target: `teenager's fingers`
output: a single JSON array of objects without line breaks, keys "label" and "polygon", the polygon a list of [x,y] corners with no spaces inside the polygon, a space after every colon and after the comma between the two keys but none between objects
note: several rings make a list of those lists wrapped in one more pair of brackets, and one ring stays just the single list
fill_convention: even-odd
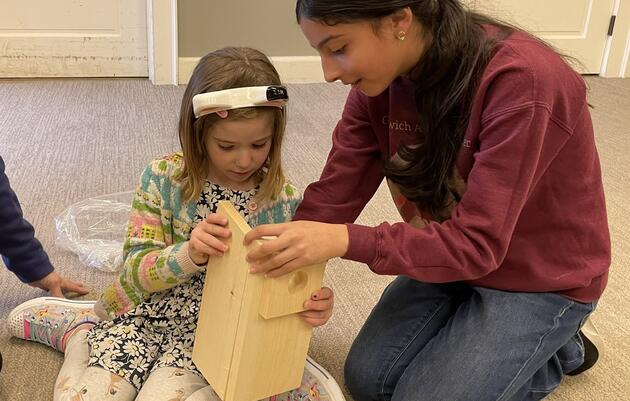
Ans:
[{"label": "teenager's fingers", "polygon": [[273,278],[281,276],[299,268],[303,267],[303,263],[301,263],[298,259],[294,259],[289,262],[266,272],[265,277]]},{"label": "teenager's fingers", "polygon": [[328,310],[321,311],[317,310],[306,310],[300,313],[301,316],[310,318],[319,319],[326,318]]},{"label": "teenager's fingers", "polygon": [[304,302],[304,307],[306,310],[317,311],[326,311],[332,308],[332,301],[330,300],[318,301],[313,301],[309,300]]},{"label": "teenager's fingers", "polygon": [[335,303],[334,297],[331,289],[326,287],[325,287],[320,290],[313,292],[310,299],[307,299],[304,303],[304,308],[308,310],[316,310],[321,311],[332,310],[333,306]]},{"label": "teenager's fingers", "polygon": [[334,295],[332,291],[329,287],[322,287],[321,289],[314,291],[311,295],[311,299],[314,300],[324,300],[331,299],[335,296]]},{"label": "teenager's fingers", "polygon": [[[247,255],[246,260],[251,263],[261,264],[262,260],[267,258],[275,253],[278,254],[285,253],[287,248],[291,245],[291,241],[287,238],[280,237],[272,239],[263,242],[260,246],[254,247]],[[265,269],[265,271],[270,269],[271,267]]]},{"label": "teenager's fingers", "polygon": [[323,325],[328,321],[324,319],[319,319],[303,318],[304,321],[308,324],[313,327],[318,327]]},{"label": "teenager's fingers", "polygon": [[244,244],[249,245],[253,241],[260,238],[267,236],[279,236],[285,230],[286,224],[265,224],[256,227],[247,233],[244,238]]},{"label": "teenager's fingers", "polygon": [[307,323],[314,327],[320,326],[326,323],[330,316],[328,316],[323,312],[318,312],[306,311],[299,314],[302,319]]},{"label": "teenager's fingers", "polygon": [[[248,254],[247,261],[253,260],[253,263],[250,263],[250,273],[267,273],[284,265],[291,261],[296,257],[291,249],[284,249],[278,252],[268,253],[265,251],[260,259],[250,259]],[[261,248],[265,245],[264,243]]]}]

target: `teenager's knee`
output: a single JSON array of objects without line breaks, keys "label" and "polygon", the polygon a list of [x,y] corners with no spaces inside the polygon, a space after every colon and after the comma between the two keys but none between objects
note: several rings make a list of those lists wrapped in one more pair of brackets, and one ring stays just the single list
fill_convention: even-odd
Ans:
[{"label": "teenager's knee", "polygon": [[374,366],[373,359],[368,358],[368,353],[355,343],[352,347],[345,362],[344,371],[345,384],[355,401],[371,401],[381,398],[377,396],[381,391],[379,388],[379,372]]}]

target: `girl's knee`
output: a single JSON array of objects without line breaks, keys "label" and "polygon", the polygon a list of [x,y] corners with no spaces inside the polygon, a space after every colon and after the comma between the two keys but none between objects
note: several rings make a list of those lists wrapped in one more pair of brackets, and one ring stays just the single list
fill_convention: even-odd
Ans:
[{"label": "girl's knee", "polygon": [[86,401],[97,401],[101,400],[116,401],[131,401],[135,399],[137,393],[134,387],[121,377],[117,375],[99,367],[88,367],[80,377],[72,380],[68,377],[59,377],[55,385],[54,394],[54,401],[70,401],[79,399]]},{"label": "girl's knee", "polygon": [[[191,371],[174,367],[162,367],[157,369],[153,370],[143,385],[135,401],[153,401],[159,399],[187,400],[202,389],[208,387],[208,383],[201,377]],[[211,393],[202,392],[195,397],[189,399],[196,400],[212,401],[216,399],[211,397],[207,399],[206,395]]]},{"label": "girl's knee", "polygon": [[185,399],[185,401],[222,401],[210,385],[205,387],[198,390]]}]

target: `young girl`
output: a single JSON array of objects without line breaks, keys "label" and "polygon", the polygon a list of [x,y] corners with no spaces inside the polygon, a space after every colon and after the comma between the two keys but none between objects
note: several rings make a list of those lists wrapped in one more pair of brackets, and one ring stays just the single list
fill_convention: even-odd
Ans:
[{"label": "young girl", "polygon": [[[211,257],[220,257],[228,248],[222,240],[230,236],[225,218],[214,213],[219,200],[230,200],[251,225],[289,221],[301,199],[298,191],[285,181],[280,162],[281,147],[286,118],[286,89],[281,86],[278,74],[265,55],[250,48],[225,48],[204,56],[195,69],[183,97],[179,126],[179,134],[182,152],[154,160],[143,172],[134,198],[124,250],[125,263],[119,279],[104,292],[95,309],[102,318],[112,318],[99,322],[92,309],[93,303],[47,298],[30,301],[16,308],[9,317],[12,334],[17,337],[46,343],[65,353],[65,361],[55,385],[55,400],[175,400],[212,398],[212,392],[192,361],[192,350],[207,261]],[[314,326],[324,324],[331,315],[333,296],[330,289],[324,288],[313,293],[302,314],[303,320]],[[330,398],[310,360],[303,377],[303,387],[275,399],[308,395],[313,388],[322,400]],[[261,102],[254,99],[227,96],[222,90],[247,87],[253,91],[272,84],[272,98]]]},{"label": "young girl", "polygon": [[[247,255],[253,270],[275,276],[312,263],[338,256],[365,263],[377,274],[399,275],[384,292],[351,348],[345,364],[345,381],[355,400],[539,400],[558,386],[564,374],[580,373],[595,363],[580,330],[606,286],[610,257],[610,243],[601,176],[584,81],[553,49],[526,33],[464,9],[458,0],[297,0],[297,19],[307,40],[320,53],[325,79],[352,85],[341,120],[333,133],[333,146],[319,181],[308,187],[294,220],[313,220],[259,226],[247,235],[246,242],[268,234],[279,236]],[[385,177],[405,222],[368,227],[352,224]]]}]

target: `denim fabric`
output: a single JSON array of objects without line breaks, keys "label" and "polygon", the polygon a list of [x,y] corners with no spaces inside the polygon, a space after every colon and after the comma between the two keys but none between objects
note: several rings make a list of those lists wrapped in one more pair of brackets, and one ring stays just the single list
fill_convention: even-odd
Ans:
[{"label": "denim fabric", "polygon": [[540,400],[559,385],[564,374],[580,366],[584,356],[583,345],[577,332],[596,304],[582,304],[553,293],[517,293],[470,286],[462,283],[434,284],[423,283],[404,277],[398,277],[388,286],[352,345],[345,366],[345,382],[356,401],[500,401]]}]

